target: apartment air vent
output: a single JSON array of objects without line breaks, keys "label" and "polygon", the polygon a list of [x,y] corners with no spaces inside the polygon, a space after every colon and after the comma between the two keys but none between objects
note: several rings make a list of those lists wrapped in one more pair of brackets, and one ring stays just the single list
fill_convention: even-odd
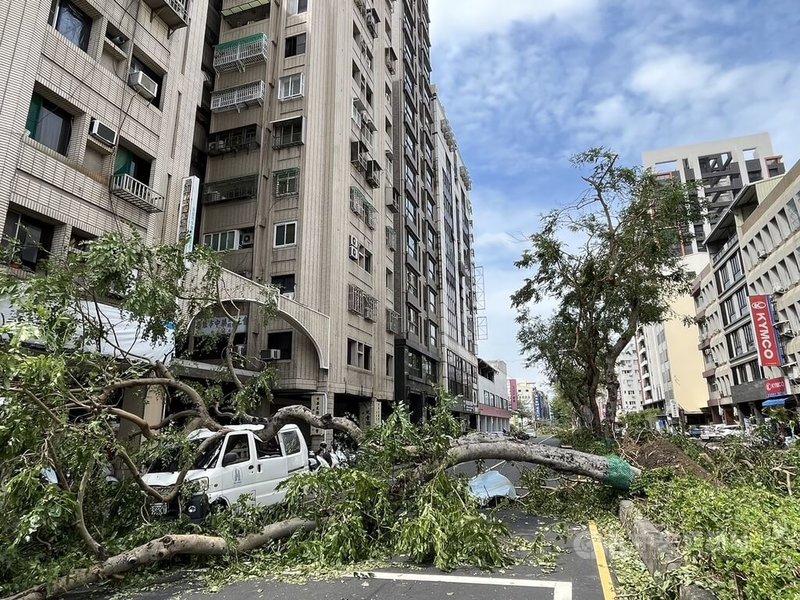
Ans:
[{"label": "apartment air vent", "polygon": [[116,145],[118,137],[117,131],[107,125],[98,119],[93,119],[91,120],[89,132],[92,136],[109,145]]},{"label": "apartment air vent", "polygon": [[145,74],[144,72],[135,70],[130,73],[128,83],[134,89],[142,96],[149,100],[153,99],[157,96],[158,88],[158,84]]}]

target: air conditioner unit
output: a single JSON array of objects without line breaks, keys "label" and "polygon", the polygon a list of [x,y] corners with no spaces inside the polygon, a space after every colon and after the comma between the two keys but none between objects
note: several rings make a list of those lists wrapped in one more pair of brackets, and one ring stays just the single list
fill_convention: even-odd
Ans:
[{"label": "air conditioner unit", "polygon": [[158,88],[158,84],[154,81],[142,71],[132,71],[129,75],[128,84],[141,95],[150,101],[157,96]]},{"label": "air conditioner unit", "polygon": [[353,235],[349,235],[349,245],[352,249],[353,247],[357,249],[359,245],[359,241],[357,237]]},{"label": "air conditioner unit", "polygon": [[220,202],[222,199],[221,193],[218,191],[212,191],[204,193],[204,203],[213,203]]},{"label": "air conditioner unit", "polygon": [[357,247],[350,246],[349,251],[349,256],[351,260],[359,261],[359,248]]},{"label": "air conditioner unit", "polygon": [[778,287],[773,290],[773,294],[776,295],[782,295],[786,293],[787,291],[787,289],[783,287]]},{"label": "air conditioner unit", "polygon": [[281,357],[281,349],[266,349],[268,350],[262,351],[261,355],[263,360],[279,360]]},{"label": "air conditioner unit", "polygon": [[762,260],[765,259],[769,256],[769,252],[763,250],[758,252],[758,258]]},{"label": "air conditioner unit", "polygon": [[246,233],[240,233],[239,242],[239,248],[251,248],[254,243],[254,232],[248,232]]},{"label": "air conditioner unit", "polygon": [[108,126],[98,119],[93,119],[91,120],[89,132],[92,136],[110,145],[116,145],[118,137],[117,131]]}]

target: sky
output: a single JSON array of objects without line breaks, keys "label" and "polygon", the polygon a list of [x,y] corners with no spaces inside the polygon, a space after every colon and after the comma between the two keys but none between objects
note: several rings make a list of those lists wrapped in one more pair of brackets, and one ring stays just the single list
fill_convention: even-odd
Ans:
[{"label": "sky", "polygon": [[[545,384],[547,379],[535,368],[526,368],[516,340],[515,312],[510,306],[510,295],[522,286],[525,274],[513,265],[526,247],[525,238],[539,228],[541,214],[575,200],[584,190],[578,172],[569,166],[569,156],[593,146],[605,146],[619,153],[625,164],[640,164],[643,151],[768,131],[776,154],[782,154],[788,170],[800,157],[800,11],[795,0],[618,0],[430,0],[433,78],[473,182],[472,195],[476,263],[483,267],[488,339],[479,342],[479,355],[486,360],[505,360],[509,376]],[[554,307],[545,303],[535,310],[547,315]]]}]

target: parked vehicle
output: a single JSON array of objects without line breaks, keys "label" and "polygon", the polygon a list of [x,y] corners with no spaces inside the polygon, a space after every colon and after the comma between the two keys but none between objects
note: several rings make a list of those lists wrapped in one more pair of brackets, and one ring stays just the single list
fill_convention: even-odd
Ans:
[{"label": "parked vehicle", "polygon": [[[287,425],[281,428],[277,436],[265,443],[254,434],[263,429],[263,425],[240,425],[227,427],[231,430],[205,450],[188,472],[184,482],[196,485],[196,492],[184,510],[192,520],[202,519],[212,507],[229,507],[243,495],[250,494],[257,504],[269,505],[281,502],[286,493],[277,489],[279,484],[291,476],[309,470],[309,452],[304,438],[297,425]],[[177,465],[163,462],[154,466],[143,478],[144,482],[163,493],[169,492],[176,482],[179,472]],[[175,502],[168,506],[164,503],[152,503],[149,507],[150,516],[179,515],[184,509]],[[189,441],[198,446],[205,440],[214,436],[215,432],[205,429],[193,431],[189,436]]]}]

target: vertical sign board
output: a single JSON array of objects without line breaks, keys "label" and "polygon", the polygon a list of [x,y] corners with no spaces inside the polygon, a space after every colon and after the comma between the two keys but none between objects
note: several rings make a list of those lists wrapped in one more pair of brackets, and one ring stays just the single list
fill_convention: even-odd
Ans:
[{"label": "vertical sign board", "polygon": [[749,296],[749,301],[755,334],[755,339],[759,357],[759,361],[762,367],[780,367],[782,363],[782,357],[777,333],[774,324],[774,320],[770,298],[766,295]]},{"label": "vertical sign board", "polygon": [[196,224],[196,217],[199,192],[199,178],[196,176],[191,176],[182,179],[181,200],[180,198],[177,238],[179,242],[183,236],[186,236],[186,244],[185,251],[188,255],[193,249],[194,239]]}]

